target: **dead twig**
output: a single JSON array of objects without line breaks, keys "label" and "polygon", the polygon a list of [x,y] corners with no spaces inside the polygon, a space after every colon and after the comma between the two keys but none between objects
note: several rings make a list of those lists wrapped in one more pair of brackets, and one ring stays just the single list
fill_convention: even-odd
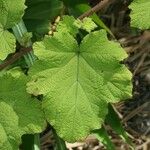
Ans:
[{"label": "dead twig", "polygon": [[137,108],[132,111],[131,110],[131,114],[130,112],[124,119],[123,117],[122,123],[124,123],[135,116],[137,114],[142,111],[145,107],[147,107],[150,102],[147,102],[145,103],[139,107]]},{"label": "dead twig", "polygon": [[140,60],[133,73],[133,76],[136,75],[137,72],[141,66],[142,66],[147,55],[147,53],[144,53]]},{"label": "dead twig", "polygon": [[148,147],[147,147],[150,142],[150,139],[146,139],[148,140],[142,144],[138,146],[137,146],[135,150],[139,150],[143,148],[144,150],[148,150]]},{"label": "dead twig", "polygon": [[84,19],[86,17],[88,17],[92,15],[92,14],[97,12],[103,8],[107,6],[115,0],[104,0],[100,2],[95,6],[86,12],[82,14],[82,15],[77,18],[81,20]]}]

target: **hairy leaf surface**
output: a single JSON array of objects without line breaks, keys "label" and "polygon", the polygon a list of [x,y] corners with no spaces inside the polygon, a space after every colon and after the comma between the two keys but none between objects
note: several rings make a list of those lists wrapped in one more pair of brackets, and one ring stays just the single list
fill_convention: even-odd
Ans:
[{"label": "hairy leaf surface", "polygon": [[0,42],[1,40],[0,49],[0,59],[5,59],[8,54],[14,52],[15,50],[15,37],[11,33],[6,30],[10,28],[11,28],[20,21],[22,17],[24,12],[25,6],[24,4],[25,0],[16,0],[12,2],[12,0],[0,0]]},{"label": "hairy leaf surface", "polygon": [[29,74],[34,74],[32,81],[28,83],[27,87],[28,92],[37,95],[43,94],[44,98],[43,104],[43,108],[48,121],[53,125],[60,137],[61,137],[65,140],[72,142],[84,138],[94,129],[99,129],[104,120],[105,116],[107,113],[107,106],[108,102],[116,102],[122,99],[129,97],[131,94],[131,74],[125,66],[119,63],[123,59],[127,56],[119,44],[109,41],[108,41],[106,32],[103,30],[99,30],[101,31],[92,32],[87,35],[83,40],[79,46],[73,36],[66,32],[56,32],[53,37],[46,37],[43,42],[36,43],[34,47],[35,53],[39,59]]},{"label": "hairy leaf surface", "polygon": [[15,73],[13,77],[11,74],[6,74],[6,73],[0,76],[0,134],[0,149],[3,150],[17,150],[21,141],[21,136],[24,134],[33,134],[39,132],[41,132],[45,124],[44,122],[44,118],[43,113],[41,110],[41,104],[37,99],[31,98],[31,96],[30,95],[26,93],[26,82],[27,82],[26,78],[21,75],[21,76],[17,73]]},{"label": "hairy leaf surface", "polygon": [[150,1],[148,0],[133,0],[133,1],[129,7],[131,10],[131,25],[134,27],[136,27],[140,29],[150,29],[150,10],[149,12],[150,6]]},{"label": "hairy leaf surface", "polygon": [[79,28],[75,25],[76,19],[72,16],[66,16],[68,15],[64,16],[63,17],[62,19],[57,26],[56,30],[59,32],[64,31],[62,32],[67,32],[74,36],[75,38],[76,35],[79,31],[78,32]]},{"label": "hairy leaf surface", "polygon": [[56,29],[57,32],[67,32],[74,36],[75,38],[78,32],[79,34],[79,29],[86,30],[84,31],[90,32],[96,28],[97,26],[92,20],[91,18],[84,18],[82,21],[78,19],[77,20],[72,16],[66,16],[68,15],[64,16],[62,20],[59,23]]},{"label": "hairy leaf surface", "polygon": [[96,28],[97,26],[92,20],[91,18],[85,18],[81,21],[82,20],[77,20],[75,24],[79,29],[82,29],[88,32],[90,32]]}]

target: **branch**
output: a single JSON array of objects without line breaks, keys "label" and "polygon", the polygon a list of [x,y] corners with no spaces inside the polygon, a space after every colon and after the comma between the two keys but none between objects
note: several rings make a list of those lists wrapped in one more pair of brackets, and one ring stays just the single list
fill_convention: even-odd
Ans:
[{"label": "branch", "polygon": [[88,17],[92,15],[92,14],[97,12],[108,5],[114,1],[115,0],[103,0],[100,2],[95,6],[86,12],[82,14],[82,15],[77,18],[81,20],[84,19],[86,17]]},{"label": "branch", "polygon": [[21,48],[20,51],[11,56],[12,57],[7,59],[1,64],[0,65],[0,71],[12,64],[20,58],[29,52],[32,51],[32,48],[30,47],[26,48]]}]

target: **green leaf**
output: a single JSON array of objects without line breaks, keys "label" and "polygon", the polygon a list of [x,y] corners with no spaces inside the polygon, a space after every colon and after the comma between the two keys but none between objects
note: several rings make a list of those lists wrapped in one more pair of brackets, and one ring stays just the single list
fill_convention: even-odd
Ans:
[{"label": "green leaf", "polygon": [[26,4],[28,7],[26,10],[24,17],[25,19],[40,20],[47,20],[52,19],[57,16],[60,12],[60,11],[62,8],[62,4],[60,0],[54,0],[56,1],[48,0],[27,0],[26,3]]},{"label": "green leaf", "polygon": [[149,12],[150,5],[150,1],[148,0],[132,0],[134,1],[130,4],[129,8],[131,9],[131,15],[130,13],[131,21],[131,26],[141,29],[150,29],[150,10]]},{"label": "green leaf", "polygon": [[45,124],[42,110],[41,109],[41,103],[37,99],[33,98],[28,94],[26,92],[26,85],[27,79],[23,75],[19,75],[16,71],[12,77],[11,73],[3,74],[3,76],[0,76],[0,111],[0,134],[1,132],[0,141],[0,149],[3,150],[17,150],[21,141],[21,136],[24,134],[32,134],[40,132],[44,129]]},{"label": "green leaf", "polygon": [[123,127],[119,118],[111,105],[109,103],[109,111],[106,117],[106,123],[108,123],[112,128],[125,142],[129,144],[131,149],[133,149],[133,144],[129,138],[124,128]]},{"label": "green leaf", "polygon": [[0,59],[4,60],[7,56],[10,52],[11,53],[15,52],[15,43],[16,41],[14,35],[9,32],[10,31],[4,30],[1,28],[0,29],[0,42],[1,40],[0,49]]},{"label": "green leaf", "polygon": [[98,140],[104,144],[107,149],[108,150],[115,150],[115,147],[110,138],[105,128],[103,126],[101,129],[95,130],[92,132]]},{"label": "green leaf", "polygon": [[46,37],[43,42],[39,42],[34,45],[35,53],[39,59],[29,74],[35,74],[32,79],[32,81],[28,83],[27,87],[27,91],[32,94],[37,95],[43,94],[44,98],[43,104],[43,108],[48,121],[56,130],[59,136],[65,140],[71,142],[79,140],[84,138],[94,129],[99,129],[104,120],[107,113],[107,102],[117,102],[122,99],[126,98],[130,96],[132,87],[131,84],[131,74],[125,66],[119,63],[123,59],[128,56],[125,52],[120,46],[120,45],[114,42],[108,41],[107,34],[104,30],[99,30],[101,31],[92,32],[86,36],[83,40],[79,46],[73,36],[66,32],[57,32],[51,37]]},{"label": "green leaf", "polygon": [[33,35],[32,40],[32,42],[34,37],[34,41],[41,41],[41,40],[45,34],[47,34],[50,30],[51,29],[49,23],[51,22],[48,20],[25,20],[26,28],[27,26],[28,31],[32,32]]},{"label": "green leaf", "polygon": [[48,32],[50,28],[50,20],[52,20],[61,13],[59,12],[61,11],[63,6],[61,1],[59,0],[26,0],[26,5],[29,7],[26,10],[24,17],[25,23],[27,25],[28,31],[33,32],[34,32],[35,35],[39,35],[39,36],[44,34],[48,33]]},{"label": "green leaf", "polygon": [[24,9],[26,8],[24,4],[25,0],[16,0],[13,2],[10,0],[0,0],[0,13],[1,11],[0,20],[0,24],[6,29],[10,28],[20,21],[24,13]]},{"label": "green leaf", "polygon": [[4,60],[9,53],[15,52],[15,37],[11,33],[6,30],[10,28],[11,28],[20,21],[24,13],[24,9],[26,8],[24,4],[25,1],[23,0],[16,0],[13,2],[10,0],[0,0],[0,42],[1,40],[0,49],[0,59]]}]

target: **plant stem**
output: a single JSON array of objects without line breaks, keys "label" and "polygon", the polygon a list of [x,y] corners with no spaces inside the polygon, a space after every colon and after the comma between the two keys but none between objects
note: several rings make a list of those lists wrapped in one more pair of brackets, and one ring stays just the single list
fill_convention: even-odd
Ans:
[{"label": "plant stem", "polygon": [[[12,28],[14,34],[17,40],[20,44],[21,45],[25,47],[31,47],[32,45],[32,44],[31,40],[28,41],[26,45],[22,45],[21,41],[25,33],[27,33],[27,30],[25,25],[22,19],[21,21]],[[24,54],[24,58],[28,67],[31,67],[29,66],[33,65],[34,60],[35,58],[33,52],[34,51],[32,51],[28,52],[25,56]]]}]

